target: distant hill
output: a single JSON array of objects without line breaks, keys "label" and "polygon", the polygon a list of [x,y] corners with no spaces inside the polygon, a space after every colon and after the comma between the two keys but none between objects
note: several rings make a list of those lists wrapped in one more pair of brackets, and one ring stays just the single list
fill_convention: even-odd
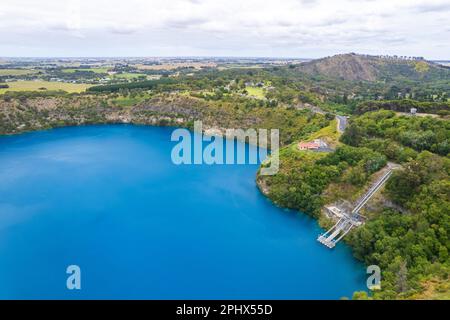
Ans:
[{"label": "distant hill", "polygon": [[373,56],[350,53],[348,54],[342,54],[315,60],[300,64],[296,70],[315,76],[322,76],[353,81],[365,80],[366,81],[389,80],[400,79],[404,78],[422,80],[430,80],[449,79],[450,75],[450,69],[439,64],[419,58],[408,58],[384,56]]}]

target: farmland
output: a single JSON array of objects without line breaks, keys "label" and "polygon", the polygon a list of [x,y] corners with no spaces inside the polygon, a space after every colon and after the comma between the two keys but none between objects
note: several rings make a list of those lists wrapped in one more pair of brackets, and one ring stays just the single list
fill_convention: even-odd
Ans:
[{"label": "farmland", "polygon": [[37,70],[29,69],[0,69],[0,76],[17,76],[33,74],[38,72]]},{"label": "farmland", "polygon": [[135,65],[136,68],[142,70],[172,70],[180,68],[191,68],[199,70],[199,69],[206,68],[212,68],[217,66],[217,64],[213,62],[160,62],[162,63],[149,65],[139,64]]},{"label": "farmland", "polygon": [[101,74],[103,73],[107,73],[109,69],[110,68],[104,67],[100,67],[98,68],[74,68],[62,69],[62,72],[67,73],[74,73],[78,71],[87,72],[92,72]]},{"label": "farmland", "polygon": [[78,84],[58,82],[40,81],[16,81],[12,82],[7,82],[9,88],[0,89],[0,95],[8,91],[27,91],[62,90],[71,93],[78,92],[82,92],[86,90],[91,85],[85,84]]},{"label": "farmland", "polygon": [[146,74],[132,73],[117,73],[119,74],[115,74],[113,77],[117,79],[125,79],[129,80],[133,79],[137,79],[141,77],[145,78],[143,79],[148,79],[147,75]]}]

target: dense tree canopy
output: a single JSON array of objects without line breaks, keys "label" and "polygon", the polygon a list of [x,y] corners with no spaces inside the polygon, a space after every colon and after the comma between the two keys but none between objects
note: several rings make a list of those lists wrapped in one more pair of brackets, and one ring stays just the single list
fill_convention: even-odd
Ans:
[{"label": "dense tree canopy", "polygon": [[395,112],[383,110],[382,111],[370,112],[353,119],[345,133],[342,137],[343,142],[353,146],[368,146],[385,153],[390,159],[402,162],[408,160],[407,154],[414,158],[415,154],[412,150],[419,152],[426,150],[445,156],[450,152],[450,122],[446,120],[438,119],[430,117],[396,116]]}]

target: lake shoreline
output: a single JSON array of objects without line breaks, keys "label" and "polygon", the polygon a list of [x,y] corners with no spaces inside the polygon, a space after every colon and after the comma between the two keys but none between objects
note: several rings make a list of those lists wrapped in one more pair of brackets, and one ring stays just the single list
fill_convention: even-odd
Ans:
[{"label": "lake shoreline", "polygon": [[[251,255],[257,254],[258,259],[264,259],[256,263],[261,266],[266,264],[262,262],[272,259],[280,254],[292,262],[299,258],[306,259],[312,263],[283,263],[274,265],[272,273],[278,268],[296,269],[297,271],[288,278],[294,278],[285,282],[290,288],[288,291],[279,291],[279,285],[284,282],[275,281],[270,288],[285,298],[300,298],[304,299],[313,297],[317,298],[338,299],[343,296],[351,294],[348,289],[357,279],[358,287],[362,286],[363,271],[361,270],[362,264],[353,258],[349,249],[343,246],[333,253],[321,249],[311,235],[316,233],[318,227],[317,222],[307,215],[303,215],[306,219],[300,219],[301,215],[290,214],[283,214],[283,209],[276,206],[268,198],[261,194],[259,190],[253,189],[257,186],[254,179],[255,170],[258,166],[207,166],[199,170],[197,166],[181,166],[173,167],[173,164],[169,163],[165,160],[160,164],[167,167],[164,171],[171,175],[175,174],[179,170],[191,172],[197,172],[200,176],[196,178],[188,179],[182,179],[190,191],[194,185],[199,190],[203,190],[202,193],[206,192],[205,197],[201,197],[201,204],[205,199],[218,198],[221,204],[221,214],[216,216],[222,220],[218,232],[220,234],[224,232],[234,234],[239,231],[238,242],[232,241],[228,244],[229,241],[221,241],[229,236],[224,236],[217,237],[216,233],[210,228],[201,227],[209,220],[211,215],[206,213],[210,210],[208,206],[199,206],[197,197],[195,192],[188,198],[181,196],[180,200],[174,201],[180,205],[169,206],[165,212],[158,210],[153,213],[160,212],[162,221],[166,221],[166,215],[173,211],[182,212],[177,209],[185,201],[194,201],[197,211],[203,212],[207,215],[201,215],[197,217],[198,213],[191,212],[186,218],[190,221],[198,221],[200,229],[194,234],[205,232],[213,238],[220,240],[220,245],[223,249],[211,248],[211,253],[206,254],[205,258],[212,259],[216,253],[222,256],[221,252],[224,253],[230,251],[237,250],[242,251],[241,244],[242,239],[248,242],[248,249],[253,248],[249,252],[247,249],[242,252],[243,256],[236,261],[246,261],[245,256],[251,252]],[[44,152],[52,154],[51,158],[39,156],[40,164],[32,164],[28,161],[22,164],[29,167],[29,171],[33,168],[35,173],[44,172],[46,181],[45,186],[42,187],[44,194],[49,194],[45,190],[57,188],[55,196],[60,200],[53,204],[57,206],[61,206],[62,210],[50,209],[45,210],[52,216],[56,215],[61,218],[48,220],[43,218],[37,220],[44,224],[51,223],[51,226],[65,217],[74,218],[71,213],[65,214],[66,210],[71,209],[65,203],[70,203],[67,198],[79,193],[71,191],[74,187],[78,189],[77,184],[78,178],[69,176],[61,176],[56,165],[60,164],[65,166],[74,164],[78,167],[77,163],[83,164],[87,158],[91,160],[92,156],[101,157],[98,163],[102,166],[92,165],[82,165],[83,170],[89,170],[90,176],[95,177],[95,183],[101,183],[96,190],[104,190],[105,187],[111,187],[111,183],[104,184],[105,178],[110,175],[109,163],[122,167],[129,168],[129,164],[125,163],[131,161],[133,168],[135,161],[148,164],[148,156],[151,154],[153,159],[164,159],[171,147],[170,143],[164,139],[170,131],[156,128],[151,126],[143,126],[140,130],[140,126],[128,125],[123,127],[115,125],[111,125],[105,126],[102,125],[98,126],[81,126],[64,128],[60,128],[52,132],[57,134],[48,134],[44,132],[31,136],[38,141],[44,140],[46,144],[36,144],[28,145],[32,141],[28,139],[13,139],[14,143],[14,149],[3,148],[2,157],[16,150],[21,150],[18,155],[22,156],[25,155],[27,160],[36,158],[30,155],[35,154],[36,150],[40,150],[41,146],[45,146]],[[123,220],[123,209],[128,212],[127,216],[132,216],[138,214],[140,222],[142,218],[140,212],[144,212],[148,209],[148,205],[143,203],[143,207],[139,209],[134,209],[130,208],[130,199],[125,195],[118,197],[114,197],[115,201],[111,203],[110,198],[111,192],[105,191],[102,203],[118,208],[114,214],[116,218],[113,220],[121,223],[117,227],[117,231],[123,230],[123,223],[127,224],[127,219]],[[326,272],[329,275],[317,279],[308,277],[309,272],[304,273],[300,270],[310,268],[317,264],[314,268],[331,268],[331,266],[336,259],[343,265],[349,266],[349,270],[343,267],[339,270],[338,275],[333,276],[341,279],[347,279],[339,286],[334,288],[322,287],[322,281],[328,282],[327,277],[333,277],[332,273]],[[129,151],[125,148],[117,145],[116,137],[121,139],[117,142],[121,144],[130,139],[138,139],[147,145],[153,147],[153,142],[165,145],[165,151],[155,158],[155,154],[146,152],[147,156],[141,157],[134,155],[133,157],[133,152],[141,152],[141,150],[147,148],[140,143],[131,145],[134,151]],[[39,192],[35,194],[23,188],[27,186],[31,188],[36,184],[33,173],[27,179],[27,184],[20,183],[15,187],[15,183],[6,189],[0,186],[0,195],[6,196],[4,189],[14,193],[15,188],[19,187],[20,194],[30,194],[32,199],[40,198]],[[231,176],[229,173],[235,172],[234,176],[238,177],[238,179],[232,179],[225,185],[227,192],[214,195],[210,188],[205,188],[205,182],[215,188],[222,185],[223,178]],[[133,243],[135,240],[140,242],[140,235],[147,237],[151,237],[153,233],[147,232],[160,224],[157,224],[153,227],[150,225],[141,232],[137,232],[135,236],[127,235],[124,239]],[[141,191],[131,193],[142,199],[154,199],[144,195],[149,190],[155,190],[151,192],[155,196],[160,193],[158,188],[151,188],[147,187],[136,189]],[[128,169],[123,174],[127,176],[126,180],[135,188],[137,184],[133,183],[133,179],[142,179],[141,169],[136,168],[135,172],[130,174]],[[21,235],[27,237],[32,235],[29,231],[25,232],[11,231],[6,232],[7,239]],[[87,214],[83,221],[92,215],[92,203],[86,202],[84,209],[76,210]],[[89,190],[92,186],[92,183],[88,183],[88,190],[84,190],[87,184],[84,182],[78,187],[86,193],[85,197],[97,193]],[[120,158],[111,157],[110,151],[118,156],[124,152],[130,155],[130,160],[126,161],[118,161]],[[97,242],[102,247],[108,243],[109,236],[96,235]],[[167,190],[171,190],[171,200],[173,195],[184,194],[176,191],[180,186],[176,184],[167,186]],[[300,290],[298,285],[292,287],[291,280],[306,281],[303,286],[305,291]],[[240,298],[251,297],[251,295],[245,295],[246,290],[250,290],[251,286],[243,285],[242,292],[239,296]],[[133,267],[134,256],[124,260],[123,264]],[[76,183],[66,190],[62,187],[65,183],[67,179]],[[167,185],[157,180],[152,182],[153,179],[143,179],[154,185]],[[181,231],[190,237],[194,235],[188,230],[176,229],[176,234]],[[13,158],[9,157],[2,160],[4,166],[8,167],[10,162]],[[159,176],[161,171],[158,164],[155,169],[147,168]],[[271,296],[267,288],[263,292],[267,291],[266,295],[257,294],[255,297],[266,298]],[[171,228],[159,227],[156,229],[163,233],[170,232]],[[246,235],[252,230],[256,231],[256,238]],[[70,141],[75,141],[78,149],[73,149],[70,145]],[[86,139],[88,150],[79,147],[86,144],[80,143]],[[277,247],[282,243],[288,247],[281,250]],[[229,291],[224,291],[222,297],[233,297],[227,293]],[[50,159],[54,165],[50,166],[44,164]],[[259,248],[264,242],[268,242],[262,246],[266,249],[259,249],[255,252],[255,248]],[[91,241],[89,236],[86,240],[85,245],[88,246]],[[199,295],[194,297],[204,297],[205,291],[202,296],[202,292],[197,290]],[[105,209],[100,210],[109,213],[106,217],[111,214],[111,210]],[[26,227],[27,223],[19,223],[20,228]],[[221,174],[211,176],[208,172],[216,172]],[[11,247],[14,247],[15,241],[9,239]],[[140,224],[134,225],[133,223],[133,228],[141,228]],[[40,244],[43,251],[48,246]],[[9,258],[14,252],[9,253],[4,256]],[[296,290],[302,292],[301,295],[295,295]],[[14,164],[23,162],[18,158],[19,162],[14,159]],[[80,223],[71,223],[74,228]],[[315,286],[309,286],[316,281],[319,281]],[[56,225],[51,227],[52,229],[59,230]],[[48,245],[53,246],[55,241],[51,241]],[[101,146],[102,150],[101,153],[96,145]],[[122,202],[122,205],[116,205],[116,201]],[[255,261],[249,267],[253,270]],[[336,294],[329,294],[333,291],[342,293]],[[167,204],[168,199],[162,201],[162,203]],[[137,205],[133,200],[132,208]],[[248,219],[247,214],[251,214],[252,218]],[[197,235],[193,240],[198,243]],[[21,177],[16,177],[17,181],[21,181]],[[215,294],[220,297],[220,290]],[[211,183],[212,176],[216,182]],[[137,196],[143,192],[144,197]],[[63,245],[66,241],[58,241]],[[170,297],[162,293],[162,297]],[[114,172],[120,172],[123,170],[114,170]],[[30,247],[30,252],[36,252]],[[11,136],[6,137],[5,143]],[[70,170],[70,172],[77,172],[77,170]],[[243,223],[236,223],[241,219]],[[122,179],[115,179],[113,180],[122,181]],[[11,177],[15,177],[13,171]],[[226,208],[231,205],[234,208]],[[287,275],[291,272],[283,272]],[[64,224],[66,229],[69,225]],[[206,176],[211,178],[205,180]],[[180,217],[183,222],[185,218]],[[146,130],[147,127],[153,130]],[[174,182],[171,178],[168,181]],[[217,190],[222,190],[222,186]],[[66,196],[65,192],[70,192]],[[111,230],[116,230],[114,226]],[[187,255],[185,259],[190,259]],[[57,162],[52,161],[56,158]],[[130,188],[125,185],[124,188]],[[62,133],[61,137],[58,132]],[[6,142],[3,147],[7,146]],[[121,237],[116,240],[120,241]],[[212,260],[216,261],[217,257]],[[97,234],[96,230],[93,234]],[[117,252],[114,248],[113,252]],[[269,272],[269,268],[265,272]],[[323,289],[323,297],[321,294]],[[276,297],[276,294],[271,297]],[[48,199],[45,201],[52,201]],[[352,290],[356,289],[354,286]],[[253,207],[257,204],[256,208]],[[55,187],[61,185],[61,187]]]}]

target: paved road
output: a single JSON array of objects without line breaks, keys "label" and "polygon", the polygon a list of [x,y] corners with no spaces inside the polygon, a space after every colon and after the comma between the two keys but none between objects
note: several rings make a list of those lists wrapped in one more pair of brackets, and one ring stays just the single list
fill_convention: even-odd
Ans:
[{"label": "paved road", "polygon": [[337,121],[337,130],[342,133],[343,132],[345,131],[348,121],[347,118],[348,117],[342,116],[337,115],[336,117]]}]

